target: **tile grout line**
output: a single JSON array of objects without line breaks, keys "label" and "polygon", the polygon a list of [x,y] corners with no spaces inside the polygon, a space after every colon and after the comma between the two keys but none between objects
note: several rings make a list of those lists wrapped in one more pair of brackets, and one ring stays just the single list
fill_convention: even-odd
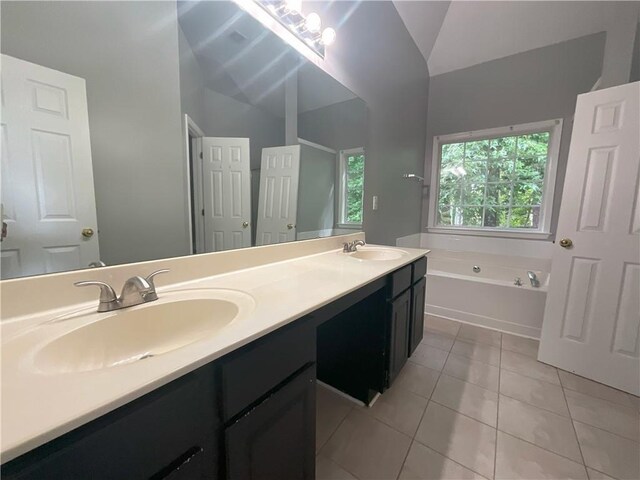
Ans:
[{"label": "tile grout line", "polygon": [[596,426],[585,422],[585,421],[578,420],[571,418],[572,422],[581,424],[586,426],[600,431],[621,439],[640,445],[640,440],[636,441],[636,440],[625,437],[617,433],[612,432],[601,427]]},{"label": "tile grout line", "polygon": [[[571,421],[572,430],[575,436],[576,441],[578,444],[583,466],[585,466],[585,470],[588,478],[588,472],[586,472],[586,464],[583,451],[582,450],[582,446],[578,436],[577,431],[575,427],[573,416],[569,407],[564,387],[562,386],[562,382],[558,373],[558,378],[561,384],[561,388],[564,401],[566,406],[569,413],[569,417]],[[557,369],[556,372],[557,374]]]},{"label": "tile grout line", "polygon": [[502,365],[503,340],[503,336],[501,334],[500,341],[499,368],[498,369],[498,388],[497,399],[496,422],[496,432],[494,450],[493,478],[495,479],[497,464],[498,440],[499,423],[500,403],[500,388]]},{"label": "tile grout line", "polygon": [[450,348],[441,369],[438,372],[438,376],[427,400],[427,403],[423,411],[417,426],[416,430],[411,438],[411,442],[407,451],[404,458],[399,471],[395,479],[398,480],[401,473],[403,469],[414,442],[418,442],[422,445],[419,441],[416,440],[416,436],[424,418],[425,414],[430,402],[432,401],[433,394],[435,390],[442,375],[444,367],[451,353],[455,339]]}]

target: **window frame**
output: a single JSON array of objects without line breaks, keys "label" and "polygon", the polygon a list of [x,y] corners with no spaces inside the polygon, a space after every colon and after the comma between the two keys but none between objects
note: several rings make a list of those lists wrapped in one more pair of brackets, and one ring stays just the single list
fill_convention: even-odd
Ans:
[{"label": "window frame", "polygon": [[[434,137],[433,146],[431,180],[431,189],[429,201],[429,213],[427,231],[434,233],[445,233],[503,237],[534,238],[548,238],[552,235],[551,228],[551,219],[553,211],[553,202],[563,123],[563,119],[559,118],[550,120],[481,130],[444,135]],[[441,147],[445,144],[492,139],[508,136],[521,135],[543,132],[549,132],[548,157],[546,163],[540,215],[539,229],[456,226],[440,226],[436,224],[437,208],[437,203],[439,196],[439,182],[441,163]]]},{"label": "window frame", "polygon": [[[337,207],[338,211],[337,218],[337,228],[348,228],[357,229],[362,228],[362,222],[356,223],[346,221],[347,219],[347,175],[346,158],[350,155],[357,154],[361,154],[365,156],[365,166],[366,164],[366,156],[364,147],[357,147],[348,149],[340,150],[338,154],[338,196]],[[364,215],[364,180],[363,183],[363,190],[362,194],[363,204],[363,217]]]}]

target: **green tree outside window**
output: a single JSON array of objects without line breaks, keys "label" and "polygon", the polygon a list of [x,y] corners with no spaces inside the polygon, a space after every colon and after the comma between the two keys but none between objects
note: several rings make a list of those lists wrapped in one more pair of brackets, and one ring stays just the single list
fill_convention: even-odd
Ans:
[{"label": "green tree outside window", "polygon": [[345,219],[347,223],[361,224],[363,216],[363,198],[364,170],[365,158],[364,153],[357,153],[355,154],[347,154],[345,162],[346,176],[345,209]]}]

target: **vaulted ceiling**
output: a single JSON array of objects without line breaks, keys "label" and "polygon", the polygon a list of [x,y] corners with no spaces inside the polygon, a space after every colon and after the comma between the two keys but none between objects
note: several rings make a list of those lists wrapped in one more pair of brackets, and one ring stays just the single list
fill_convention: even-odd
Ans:
[{"label": "vaulted ceiling", "polygon": [[590,1],[421,1],[395,0],[394,4],[406,27],[426,60],[431,76],[456,70],[504,57],[606,30],[607,22],[612,18],[612,12],[624,2]]}]

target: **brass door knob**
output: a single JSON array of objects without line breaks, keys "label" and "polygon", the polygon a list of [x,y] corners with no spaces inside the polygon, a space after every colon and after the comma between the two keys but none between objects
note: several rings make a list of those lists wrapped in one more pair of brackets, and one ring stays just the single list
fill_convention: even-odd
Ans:
[{"label": "brass door knob", "polygon": [[245,228],[247,228],[249,225],[249,223],[245,221],[245,222],[242,223],[242,227]]},{"label": "brass door knob", "polygon": [[85,238],[91,238],[94,234],[94,230],[90,228],[84,228],[82,231],[82,236]]},{"label": "brass door knob", "polygon": [[287,229],[291,230],[292,229],[296,226],[295,225],[290,223],[288,224],[287,225]]},{"label": "brass door knob", "polygon": [[571,248],[573,245],[573,243],[571,239],[567,238],[564,238],[559,241],[559,245],[564,248]]}]

